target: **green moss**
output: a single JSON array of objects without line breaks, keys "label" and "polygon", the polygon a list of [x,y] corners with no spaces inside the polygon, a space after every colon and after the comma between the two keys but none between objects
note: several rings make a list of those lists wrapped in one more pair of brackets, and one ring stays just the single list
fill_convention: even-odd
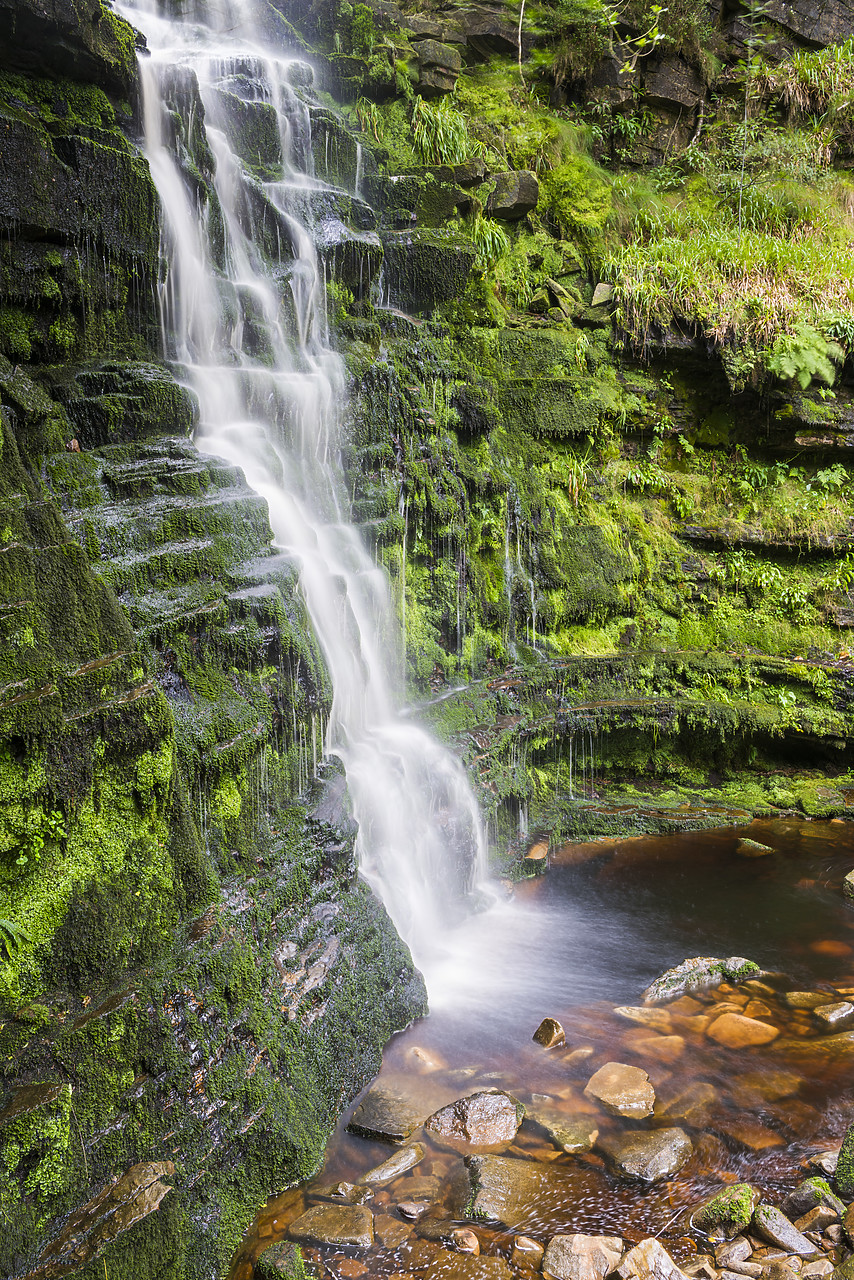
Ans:
[{"label": "green moss", "polygon": [[719,1224],[727,1229],[727,1234],[733,1235],[748,1228],[752,1219],[754,1209],[759,1201],[759,1193],[748,1184],[738,1183],[727,1188],[702,1204],[693,1214],[694,1225],[705,1232]]}]

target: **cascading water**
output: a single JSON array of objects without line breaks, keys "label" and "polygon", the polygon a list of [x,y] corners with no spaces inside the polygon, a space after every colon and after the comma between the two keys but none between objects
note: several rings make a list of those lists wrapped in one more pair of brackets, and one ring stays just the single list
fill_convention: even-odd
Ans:
[{"label": "cascading water", "polygon": [[[307,80],[307,65],[273,51],[257,33],[248,0],[198,0],[180,20],[162,15],[169,1],[143,0],[121,10],[148,38],[152,56],[141,59],[146,154],[161,198],[168,271],[161,298],[165,352],[199,400],[198,448],[241,466],[250,485],[268,504],[275,542],[299,566],[301,589],[329,670],[333,692],[325,748],[343,762],[358,831],[357,848],[361,872],[380,896],[418,963],[427,970],[448,926],[448,904],[485,875],[484,842],[478,810],[459,761],[425,732],[397,714],[390,673],[396,635],[386,576],[372,561],[349,519],[340,481],[339,436],[345,392],[344,366],[329,344],[324,289],[308,218],[313,196],[326,190],[313,176],[310,112],[295,86]],[[227,107],[233,99],[275,111],[281,160],[274,178],[262,181],[251,175],[231,145]],[[211,157],[212,195],[186,153],[188,137],[201,138]],[[205,120],[192,119],[192,75],[197,79]],[[167,95],[184,103],[186,118],[177,127]]]}]

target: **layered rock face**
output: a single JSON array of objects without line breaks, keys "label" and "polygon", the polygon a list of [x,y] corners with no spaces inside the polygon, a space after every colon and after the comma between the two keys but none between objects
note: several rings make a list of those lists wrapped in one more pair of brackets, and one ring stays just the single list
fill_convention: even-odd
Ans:
[{"label": "layered rock face", "polygon": [[0,8],[0,422],[2,628],[0,886],[2,1096],[0,1100],[0,1270],[5,1275],[184,1276],[221,1275],[253,1212],[267,1195],[315,1168],[338,1110],[375,1072],[384,1041],[424,1008],[423,986],[382,909],[355,875],[352,834],[335,770],[309,794],[329,686],[298,595],[294,571],[272,549],[267,513],[237,469],[198,455],[192,443],[195,402],[158,360],[159,210],[148,168],[131,139],[137,35],[106,7],[14,3]]}]

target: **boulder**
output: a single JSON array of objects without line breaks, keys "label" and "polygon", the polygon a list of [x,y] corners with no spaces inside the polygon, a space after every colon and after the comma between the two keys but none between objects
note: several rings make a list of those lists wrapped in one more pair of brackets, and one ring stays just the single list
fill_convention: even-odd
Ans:
[{"label": "boulder", "polygon": [[495,175],[493,188],[487,198],[486,207],[486,215],[506,221],[519,221],[536,207],[539,196],[539,183],[535,174],[526,170],[503,172]]},{"label": "boulder", "polygon": [[596,286],[593,292],[590,305],[594,307],[610,305],[614,299],[615,293],[613,285],[606,282],[600,282]]},{"label": "boulder", "polygon": [[760,1192],[747,1183],[737,1183],[727,1187],[701,1203],[692,1213],[693,1226],[709,1234],[713,1228],[719,1228],[724,1236],[731,1238],[748,1229],[751,1223],[755,1207],[759,1204],[761,1197]]},{"label": "boulder", "polygon": [[385,288],[385,303],[407,312],[430,313],[436,306],[462,296],[476,259],[476,252],[471,240],[450,230],[411,228],[404,231],[383,233],[381,237],[384,251],[383,281]]},{"label": "boulder", "polygon": [[717,1247],[714,1254],[715,1261],[719,1267],[726,1268],[746,1262],[750,1257],[753,1251],[753,1245],[743,1236],[739,1235],[733,1239],[725,1242]]},{"label": "boulder", "polygon": [[494,54],[516,53],[518,48],[518,29],[516,25],[502,16],[493,9],[480,8],[473,6],[467,11],[467,16],[463,28],[467,45],[478,55],[487,58]]},{"label": "boulder", "polygon": [[566,1042],[565,1032],[561,1024],[555,1019],[547,1017],[540,1024],[534,1033],[532,1039],[546,1048],[562,1047]]},{"label": "boulder", "polygon": [[715,986],[726,980],[739,984],[744,978],[759,974],[760,968],[754,962],[742,957],[732,957],[724,959],[711,957],[696,957],[685,961],[661,975],[644,990],[642,997],[646,1003],[656,1003],[676,998],[688,991]]},{"label": "boulder", "polygon": [[753,1222],[754,1228],[759,1235],[769,1243],[784,1249],[787,1253],[808,1256],[816,1252],[816,1246],[797,1229],[779,1208],[762,1203],[754,1211]]},{"label": "boulder", "polygon": [[654,1130],[624,1131],[599,1137],[597,1148],[620,1176],[637,1179],[649,1183],[655,1183],[671,1176],[687,1162],[693,1152],[693,1146],[687,1134],[680,1127]]},{"label": "boulder", "polygon": [[740,1048],[766,1044],[777,1038],[779,1034],[779,1030],[770,1024],[737,1014],[728,1012],[715,1019],[709,1027],[706,1034],[718,1043],[729,1048]]},{"label": "boulder", "polygon": [[413,1098],[388,1088],[375,1086],[371,1088],[356,1108],[348,1125],[348,1130],[361,1136],[394,1143],[404,1143],[416,1129],[421,1126],[426,1118],[421,1105]]},{"label": "boulder", "polygon": [[559,1150],[572,1154],[590,1150],[598,1137],[598,1126],[586,1116],[576,1117],[569,1116],[556,1109],[543,1106],[528,1107],[526,1121],[544,1132]]},{"label": "boulder", "polygon": [[373,1218],[370,1210],[362,1206],[344,1206],[325,1204],[318,1204],[310,1208],[293,1222],[288,1231],[289,1238],[298,1243],[313,1243],[338,1247],[349,1247],[368,1248],[374,1243]]},{"label": "boulder", "polygon": [[485,1221],[493,1221],[512,1231],[536,1222],[550,1202],[555,1207],[570,1202],[573,1184],[567,1172],[541,1162],[494,1155],[477,1155],[466,1158],[469,1185],[459,1216]]},{"label": "boulder", "polygon": [[843,895],[854,900],[854,870],[851,870],[844,878],[842,884]]},{"label": "boulder", "polygon": [[854,1015],[854,1005],[847,1000],[818,1006],[813,1010],[813,1014],[819,1023],[829,1028],[841,1026],[849,1022]]},{"label": "boulder", "polygon": [[626,1254],[617,1270],[620,1280],[685,1280],[684,1274],[677,1266],[660,1242],[654,1239],[647,1239],[638,1244]]},{"label": "boulder", "polygon": [[631,1118],[643,1118],[653,1111],[655,1095],[647,1073],[640,1068],[610,1061],[599,1069],[589,1080],[584,1091],[587,1096],[593,1098],[610,1114]]},{"label": "boulder", "polygon": [[542,1266],[543,1272],[555,1280],[602,1280],[618,1267],[623,1251],[623,1240],[618,1237],[597,1236],[574,1234],[570,1235],[557,1235],[551,1238],[546,1248]]},{"label": "boulder", "polygon": [[457,49],[430,38],[418,42],[416,49],[419,62],[418,89],[423,97],[430,98],[454,91],[462,64],[461,57]]},{"label": "boulder", "polygon": [[793,1009],[804,1010],[812,1010],[832,1002],[828,992],[790,991],[781,994],[781,999],[784,1004]]},{"label": "boulder", "polygon": [[482,1147],[508,1143],[514,1139],[525,1113],[525,1106],[510,1095],[499,1091],[481,1091],[457,1100],[434,1113],[425,1122],[425,1130],[435,1136],[458,1143]]}]

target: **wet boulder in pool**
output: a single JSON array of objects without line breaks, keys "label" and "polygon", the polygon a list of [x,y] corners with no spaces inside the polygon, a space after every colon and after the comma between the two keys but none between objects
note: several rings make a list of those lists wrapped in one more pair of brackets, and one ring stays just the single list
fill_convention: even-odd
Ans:
[{"label": "wet boulder in pool", "polygon": [[790,1220],[794,1221],[818,1207],[826,1207],[841,1217],[845,1212],[845,1206],[835,1194],[825,1178],[814,1176],[806,1179],[787,1195],[780,1206],[783,1212]]},{"label": "wet boulder in pool", "polygon": [[552,1165],[530,1160],[494,1155],[474,1155],[466,1158],[468,1181],[467,1193],[459,1209],[459,1216],[482,1221],[493,1221],[510,1230],[515,1230],[538,1218],[550,1204],[556,1207],[566,1203],[573,1184],[568,1173]]},{"label": "wet boulder in pool", "polygon": [[426,1120],[424,1128],[431,1136],[471,1146],[484,1147],[509,1143],[514,1139],[525,1114],[525,1106],[505,1092],[489,1090],[468,1095],[438,1110]]},{"label": "wet boulder in pool", "polygon": [[348,1130],[361,1136],[394,1143],[404,1143],[424,1122],[427,1113],[418,1100],[398,1091],[382,1087],[374,1087],[369,1090],[357,1107],[348,1125]]},{"label": "wet boulder in pool", "polygon": [[370,1210],[362,1206],[344,1206],[325,1204],[318,1204],[310,1208],[291,1224],[288,1233],[290,1239],[299,1243],[313,1243],[338,1247],[353,1247],[368,1248],[374,1243],[373,1218]]},{"label": "wet boulder in pool", "polygon": [[767,1044],[778,1037],[779,1030],[771,1024],[733,1012],[727,1012],[714,1019],[707,1031],[707,1036],[727,1048],[743,1048]]},{"label": "wet boulder in pool", "polygon": [[750,977],[759,975],[761,970],[754,962],[743,957],[718,958],[710,957],[697,957],[688,959],[661,975],[645,989],[641,998],[647,1003],[657,1003],[673,999],[693,990],[717,986],[727,980],[737,984]]},{"label": "wet boulder in pool", "polygon": [[746,1183],[737,1183],[726,1187],[700,1204],[693,1212],[692,1217],[694,1226],[707,1234],[713,1234],[730,1239],[747,1230],[750,1225],[755,1207],[759,1204],[761,1197],[760,1192]]},{"label": "wet boulder in pool", "polygon": [[526,1119],[533,1127],[544,1132],[559,1150],[572,1154],[590,1150],[598,1136],[598,1126],[587,1116],[573,1116],[565,1114],[557,1108],[538,1106],[528,1108]]},{"label": "wet boulder in pool", "polygon": [[630,1118],[642,1118],[652,1113],[655,1100],[654,1090],[647,1073],[640,1068],[620,1063],[608,1062],[589,1079],[584,1091],[587,1096],[595,1100],[610,1114]]},{"label": "wet boulder in pool", "polygon": [[603,1280],[619,1265],[623,1250],[623,1240],[618,1237],[594,1236],[579,1234],[567,1235],[557,1235],[551,1238],[546,1248],[542,1266],[543,1271],[555,1280]]},{"label": "wet boulder in pool", "polygon": [[626,1254],[617,1270],[620,1280],[686,1280],[685,1276],[658,1240],[650,1238],[639,1243]]},{"label": "wet boulder in pool", "polygon": [[680,1127],[667,1129],[624,1131],[601,1137],[597,1143],[597,1150],[601,1152],[618,1175],[651,1183],[659,1182],[673,1175],[684,1165],[693,1153],[693,1146],[687,1134]]},{"label": "wet boulder in pool", "polygon": [[357,1184],[364,1185],[382,1185],[391,1181],[409,1170],[423,1158],[425,1148],[419,1143],[413,1143],[402,1147],[381,1164],[369,1170],[357,1179]]}]

